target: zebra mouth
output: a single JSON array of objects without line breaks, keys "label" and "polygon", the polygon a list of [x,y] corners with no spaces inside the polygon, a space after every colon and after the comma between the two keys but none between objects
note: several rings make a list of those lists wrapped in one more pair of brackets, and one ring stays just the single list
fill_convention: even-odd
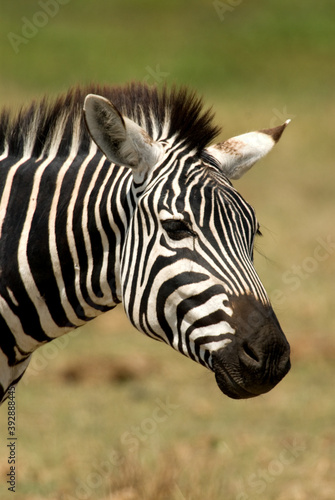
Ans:
[{"label": "zebra mouth", "polygon": [[222,392],[227,396],[233,399],[246,399],[255,397],[271,389],[267,384],[257,384],[253,383],[252,377],[251,373],[241,372],[241,368],[238,357],[233,362],[232,358],[228,363],[224,356],[227,355],[228,350],[226,349],[221,351],[221,353],[215,353],[212,360],[212,368],[214,372],[217,385]]},{"label": "zebra mouth", "polygon": [[290,368],[289,349],[288,344],[283,345],[282,350],[273,341],[273,346],[274,352],[265,354],[259,351],[255,345],[252,347],[242,342],[235,340],[235,350],[233,343],[228,344],[226,348],[220,350],[213,354],[212,361],[212,370],[214,371],[217,384],[221,391],[230,398],[237,399],[245,399],[254,397],[268,392],[286,375]]},{"label": "zebra mouth", "polygon": [[222,369],[215,371],[214,369],[215,377],[216,381],[219,388],[225,395],[233,399],[246,399],[258,396],[261,393],[252,393],[246,389],[240,384],[230,375],[228,371],[224,370]]}]

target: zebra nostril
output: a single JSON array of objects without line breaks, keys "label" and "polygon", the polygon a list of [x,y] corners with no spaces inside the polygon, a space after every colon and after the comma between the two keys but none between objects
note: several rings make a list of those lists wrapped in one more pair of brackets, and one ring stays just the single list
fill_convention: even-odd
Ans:
[{"label": "zebra nostril", "polygon": [[253,348],[249,346],[250,345],[246,342],[243,342],[241,347],[243,352],[247,357],[250,361],[251,359],[253,363],[255,362],[259,364],[260,363],[260,359],[259,357]]}]

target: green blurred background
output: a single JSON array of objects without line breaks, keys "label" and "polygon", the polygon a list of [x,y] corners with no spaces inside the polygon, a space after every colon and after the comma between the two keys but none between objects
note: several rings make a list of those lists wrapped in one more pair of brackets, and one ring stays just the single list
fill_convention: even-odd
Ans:
[{"label": "green blurred background", "polygon": [[[174,500],[223,499],[332,500],[335,495],[334,367],[335,345],[335,323],[333,311],[335,258],[334,202],[335,38],[335,3],[330,0],[290,0],[157,1],[113,0],[17,0],[0,4],[0,104],[15,109],[44,95],[54,96],[73,85],[90,83],[123,84],[135,79],[157,85],[183,83],[199,91],[207,105],[214,107],[217,123],[222,126],[222,139],[251,130],[278,125],[290,117],[292,122],[273,152],[235,185],[255,208],[264,236],[257,241],[256,265],[292,347],[292,372],[270,393],[255,400],[235,402],[221,395],[211,374],[168,348],[135,333],[119,309],[101,317],[65,340],[39,350],[17,392],[18,440],[17,500],[58,499]],[[0,497],[13,498],[6,486],[6,403],[0,416]],[[156,419],[157,407],[169,401],[171,406]]]}]

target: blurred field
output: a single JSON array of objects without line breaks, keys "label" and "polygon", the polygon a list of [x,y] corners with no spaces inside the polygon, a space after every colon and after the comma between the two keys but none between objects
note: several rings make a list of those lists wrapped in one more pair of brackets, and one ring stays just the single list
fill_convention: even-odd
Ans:
[{"label": "blurred field", "polygon": [[[271,127],[292,117],[292,122],[273,152],[235,185],[255,208],[263,235],[257,242],[256,265],[292,347],[292,371],[272,392],[255,400],[232,401],[222,395],[216,385],[213,375],[181,355],[133,330],[120,308],[96,320],[83,329],[39,350],[17,391],[18,441],[18,471],[16,500],[204,500],[332,500],[335,496],[335,411],[334,394],[335,322],[333,313],[335,260],[334,199],[335,40],[334,29],[335,3],[324,1],[231,2],[127,0],[113,2],[65,0],[56,13],[15,51],[9,33],[22,36],[23,25],[43,9],[40,2],[19,0],[1,5],[0,74],[0,104],[15,108],[44,94],[53,95],[79,82],[122,83],[132,80],[145,80],[151,83],[183,83],[199,90],[214,110],[224,138],[253,129]],[[0,413],[0,499],[14,498],[7,490],[6,403]]]}]

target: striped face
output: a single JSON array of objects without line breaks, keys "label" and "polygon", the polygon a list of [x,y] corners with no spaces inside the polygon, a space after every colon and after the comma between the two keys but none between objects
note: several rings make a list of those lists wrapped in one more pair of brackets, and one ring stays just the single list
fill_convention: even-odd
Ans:
[{"label": "striped face", "polygon": [[231,335],[235,334],[232,318],[234,313],[231,303],[231,298],[249,294],[267,306],[268,302],[266,294],[253,266],[252,259],[254,239],[258,226],[253,209],[242,198],[218,170],[198,160],[189,161],[161,169],[139,199],[128,233],[121,265],[121,280],[123,291],[123,304],[130,319],[137,328],[150,336],[163,340],[177,350],[212,369],[212,352],[222,348],[231,342]]},{"label": "striped face", "polygon": [[88,96],[85,103],[86,121],[93,139],[110,160],[131,168],[133,172],[132,197],[136,202],[122,250],[120,277],[123,304],[128,316],[137,329],[156,339],[162,340],[185,355],[214,371],[218,385],[223,392],[233,398],[245,398],[255,396],[271,389],[289,371],[289,346],[269,303],[266,293],[253,267],[253,245],[258,226],[254,212],[232,186],[228,178],[238,178],[258,159],[266,154],[280,136],[283,128],[247,134],[199,152],[188,150],[170,140],[165,141],[153,140],[140,127],[124,117],[104,97]]}]

